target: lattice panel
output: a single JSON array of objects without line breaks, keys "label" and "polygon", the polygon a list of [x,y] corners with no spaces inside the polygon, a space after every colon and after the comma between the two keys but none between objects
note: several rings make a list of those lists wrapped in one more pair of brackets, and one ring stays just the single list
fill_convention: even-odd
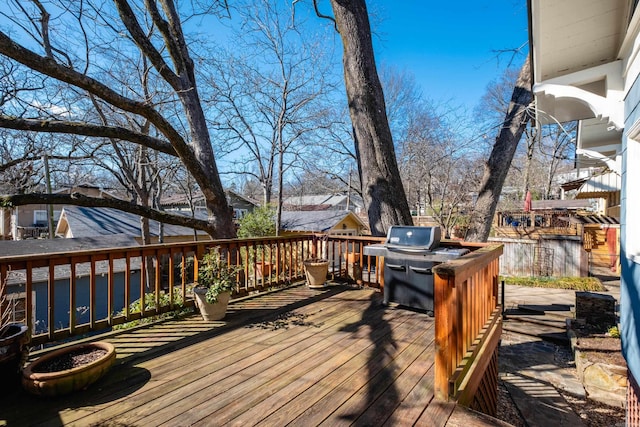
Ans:
[{"label": "lattice panel", "polygon": [[554,250],[550,248],[542,247],[536,247],[534,250],[534,275],[536,276],[549,277],[553,275],[553,268]]},{"label": "lattice panel", "polygon": [[630,371],[628,371],[627,401],[626,420],[626,427],[640,427],[640,388],[637,382]]},{"label": "lattice panel", "polygon": [[497,411],[498,389],[498,348],[496,348],[493,353],[493,354],[474,397],[471,407],[473,409],[491,416],[495,416]]}]

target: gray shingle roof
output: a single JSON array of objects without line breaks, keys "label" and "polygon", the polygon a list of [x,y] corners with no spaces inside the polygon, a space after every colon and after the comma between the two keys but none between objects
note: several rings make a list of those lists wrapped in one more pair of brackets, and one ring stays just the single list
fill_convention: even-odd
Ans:
[{"label": "gray shingle roof", "polygon": [[14,256],[49,253],[66,253],[74,251],[105,248],[123,247],[132,246],[140,246],[133,237],[120,234],[115,235],[79,238],[77,239],[30,239],[18,241],[0,241],[0,256]]},{"label": "gray shingle roof", "polygon": [[[73,206],[64,206],[63,211],[74,238],[104,236],[118,234],[129,236],[140,236],[140,216],[110,208],[97,208]],[[193,234],[193,230],[186,227],[168,224],[164,224],[164,236],[185,236]],[[158,222],[150,219],[150,232],[153,237],[158,237]],[[206,233],[198,230],[198,234],[205,235]]]},{"label": "gray shingle roof", "polygon": [[289,231],[322,232],[326,232],[340,222],[351,212],[348,211],[323,210],[319,211],[282,211],[281,229]]}]

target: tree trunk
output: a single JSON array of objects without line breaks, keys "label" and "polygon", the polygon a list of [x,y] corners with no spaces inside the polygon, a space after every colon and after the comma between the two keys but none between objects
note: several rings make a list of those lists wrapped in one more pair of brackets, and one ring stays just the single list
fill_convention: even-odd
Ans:
[{"label": "tree trunk", "polygon": [[182,77],[186,91],[179,93],[190,128],[192,138],[191,147],[198,164],[196,169],[202,171],[205,180],[200,180],[198,175],[194,176],[204,196],[208,214],[208,219],[216,231],[214,238],[236,238],[236,233],[233,218],[233,212],[227,201],[225,192],[221,182],[214,155],[205,116],[201,104],[196,86],[192,63],[188,61],[190,66],[186,72],[189,78]]},{"label": "tree trunk", "polygon": [[530,67],[528,57],[519,74],[504,121],[489,158],[485,166],[477,201],[472,215],[469,229],[466,236],[466,241],[479,241],[484,242],[488,239],[493,219],[505,179],[518,144],[530,118],[526,110],[532,100]]},{"label": "tree trunk", "polygon": [[536,133],[536,129],[532,127],[528,133],[525,128],[526,141],[527,145],[526,162],[523,181],[523,201],[527,192],[530,188],[530,184],[531,168],[532,167],[535,143],[537,135]]},{"label": "tree trunk", "polygon": [[343,61],[346,89],[355,142],[355,147],[362,187],[363,198],[367,210],[372,236],[384,236],[391,225],[399,224],[406,225],[413,224],[404,189],[401,181],[392,139],[387,117],[383,92],[376,69],[367,8],[364,0],[331,0],[337,28],[341,36],[343,44]]}]

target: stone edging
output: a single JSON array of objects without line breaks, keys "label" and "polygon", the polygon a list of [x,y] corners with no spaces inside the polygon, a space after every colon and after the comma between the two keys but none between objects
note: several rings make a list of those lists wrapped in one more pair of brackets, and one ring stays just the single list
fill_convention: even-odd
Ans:
[{"label": "stone edging", "polygon": [[577,345],[578,338],[572,327],[572,319],[566,318],[567,334],[574,357],[578,377],[582,384],[589,399],[612,406],[619,407],[625,407],[626,403],[627,375],[627,368],[625,367],[599,362],[593,362],[588,360],[585,354],[581,352]]}]

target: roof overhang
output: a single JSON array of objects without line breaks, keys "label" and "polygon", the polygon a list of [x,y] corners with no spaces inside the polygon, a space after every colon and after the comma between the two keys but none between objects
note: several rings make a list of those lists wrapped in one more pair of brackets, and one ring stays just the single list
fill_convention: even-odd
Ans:
[{"label": "roof overhang", "polygon": [[619,170],[616,160],[620,151],[624,116],[623,48],[634,0],[603,1],[599,0],[529,0],[530,37],[534,94],[536,102],[537,119],[540,124],[561,123],[580,120],[577,142],[579,161],[588,159],[602,162],[614,170]]},{"label": "roof overhang", "polygon": [[600,198],[605,198],[609,193],[621,191],[621,180],[619,175],[614,172],[610,172],[600,175],[591,177],[583,182],[581,186],[578,189],[577,199]]}]

